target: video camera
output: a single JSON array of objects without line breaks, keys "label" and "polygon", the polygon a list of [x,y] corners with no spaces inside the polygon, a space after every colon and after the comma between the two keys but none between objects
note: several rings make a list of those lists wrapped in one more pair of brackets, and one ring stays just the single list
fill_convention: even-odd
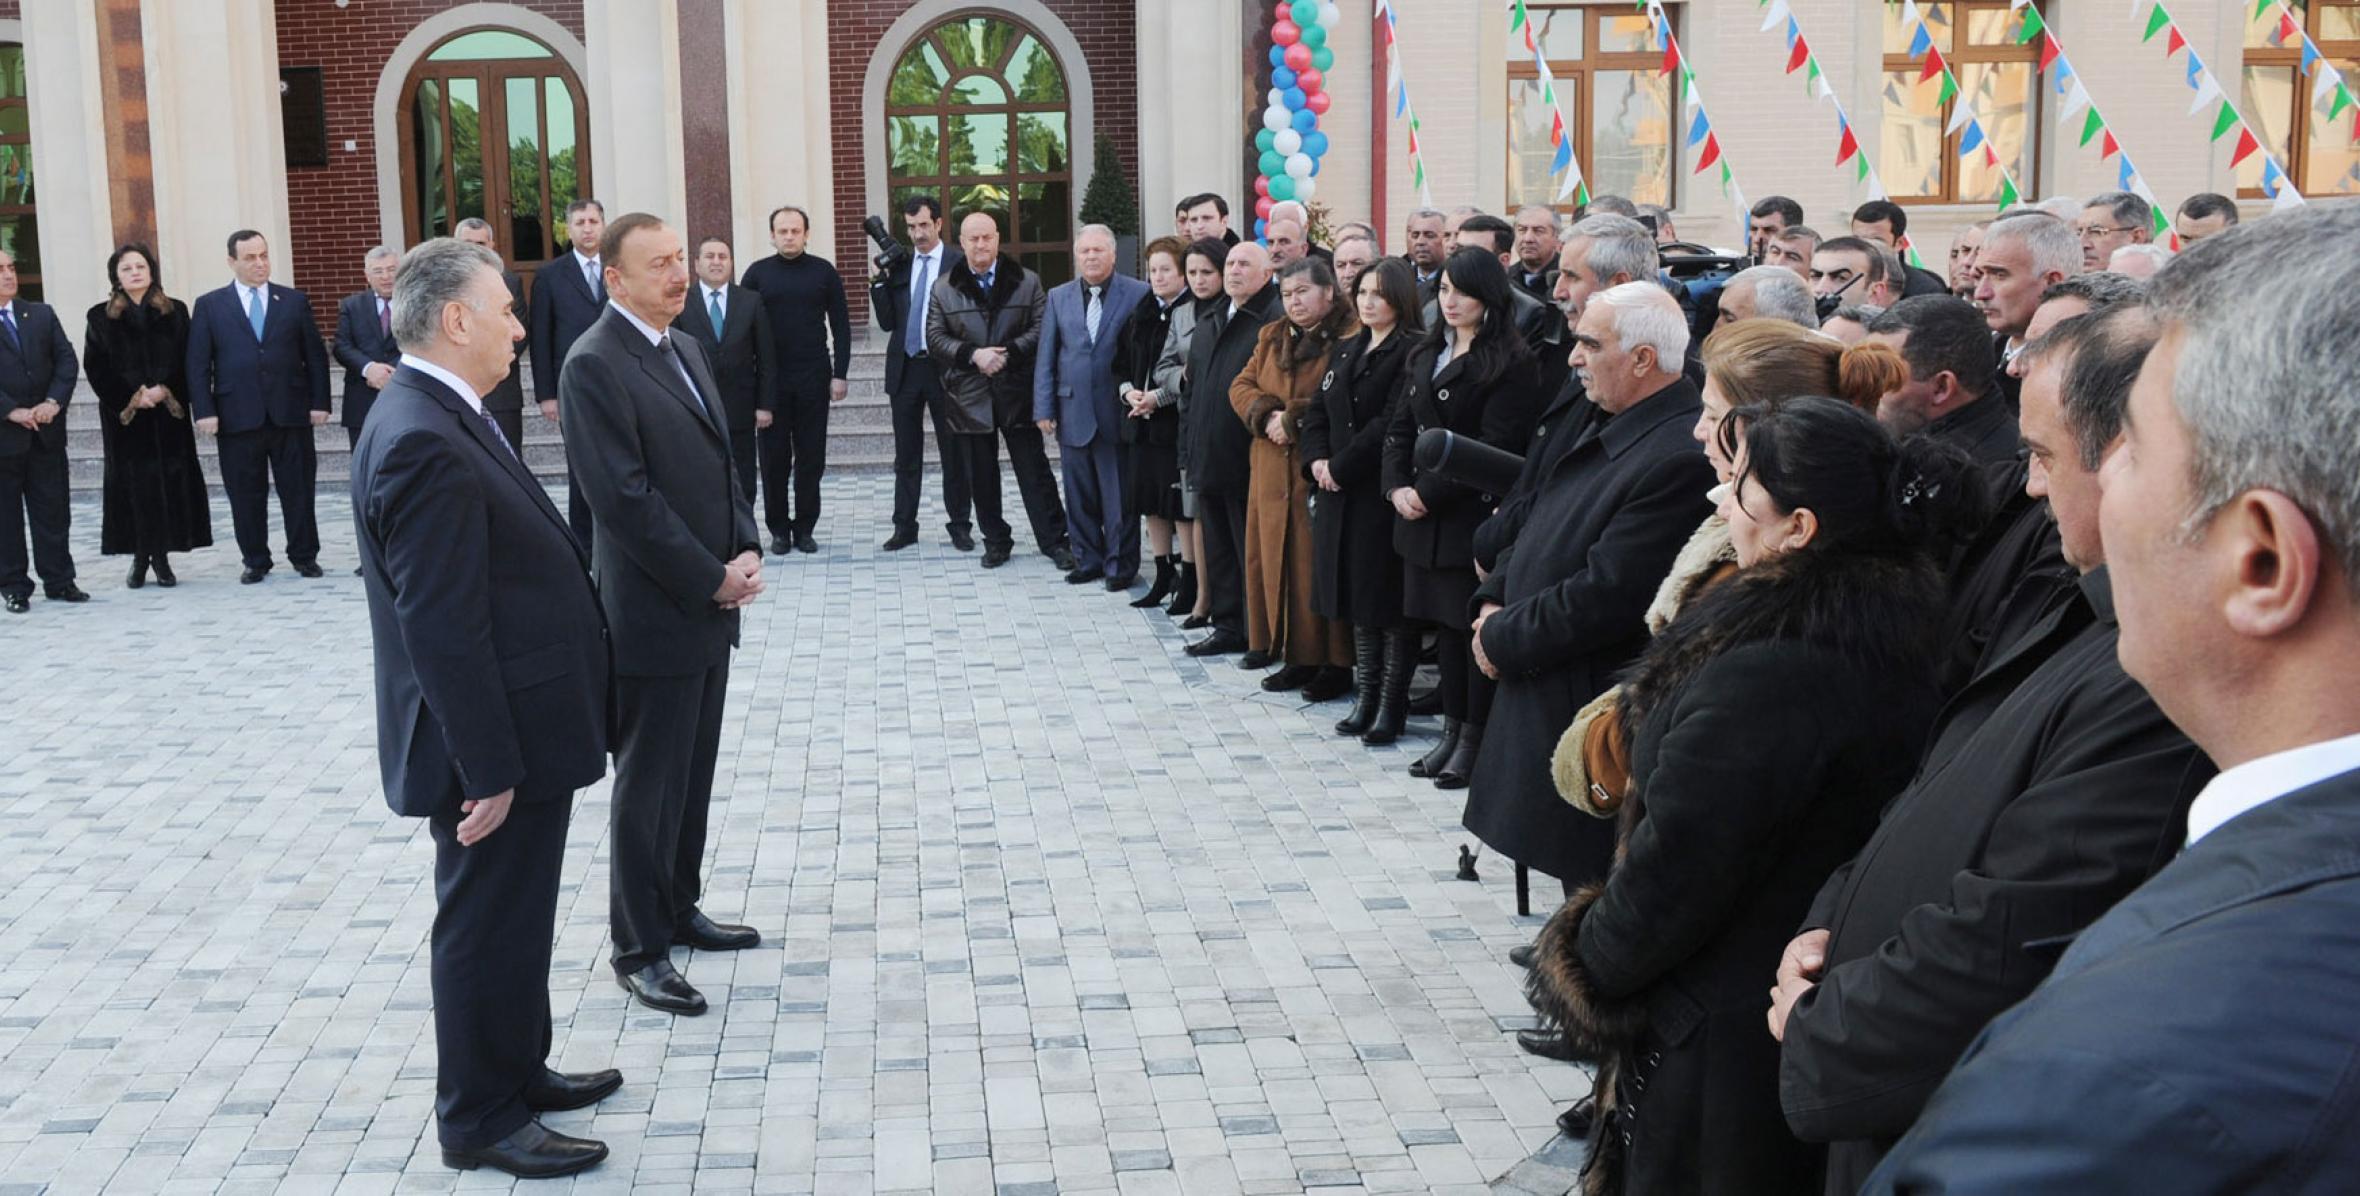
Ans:
[{"label": "video camera", "polygon": [[1493,496],[1504,497],[1513,490],[1521,474],[1524,458],[1469,436],[1462,436],[1443,428],[1430,428],[1418,435],[1413,451],[1413,460],[1418,469]]},{"label": "video camera", "polygon": [[1689,324],[1692,341],[1699,342],[1712,331],[1718,316],[1718,297],[1729,280],[1755,263],[1745,256],[1717,254],[1708,246],[1674,241],[1660,247],[1660,259],[1666,277],[1678,286],[1678,297]]},{"label": "video camera", "polygon": [[881,251],[872,261],[879,273],[892,273],[911,259],[912,251],[906,246],[893,238],[884,220],[876,215],[869,215],[863,221],[862,230]]}]

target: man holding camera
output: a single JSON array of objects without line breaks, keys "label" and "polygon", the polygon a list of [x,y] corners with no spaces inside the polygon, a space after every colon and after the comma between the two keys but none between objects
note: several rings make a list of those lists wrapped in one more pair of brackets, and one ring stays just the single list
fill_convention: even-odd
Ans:
[{"label": "man holding camera", "polygon": [[907,249],[891,240],[882,220],[871,216],[863,227],[881,249],[870,282],[870,311],[878,328],[888,333],[884,374],[890,401],[895,446],[893,532],[882,548],[893,552],[916,544],[918,506],[923,473],[924,424],[931,415],[943,477],[943,497],[950,543],[961,552],[975,549],[969,518],[972,502],[967,454],[957,451],[942,411],[947,399],[936,364],[926,348],[926,325],[930,292],[946,266],[940,203],[929,195],[905,200],[899,209],[910,243]]}]

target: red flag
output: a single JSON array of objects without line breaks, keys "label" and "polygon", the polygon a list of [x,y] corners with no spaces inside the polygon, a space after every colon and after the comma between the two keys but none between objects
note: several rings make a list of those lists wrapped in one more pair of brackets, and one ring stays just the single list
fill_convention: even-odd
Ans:
[{"label": "red flag", "polygon": [[2001,164],[1995,152],[1987,140],[1984,146],[1984,156],[1987,167],[1996,168]]},{"label": "red flag", "polygon": [[2119,152],[2119,146],[2111,130],[2106,130],[2103,137],[2101,159],[2103,161]]},{"label": "red flag", "polygon": [[1716,134],[1708,133],[1704,148],[1694,169],[1695,173],[1701,173],[1719,159],[1720,149]]},{"label": "red flag", "polygon": [[2234,167],[2241,163],[2243,159],[2259,149],[2259,144],[2250,129],[2241,127],[2239,139],[2230,164]]},{"label": "red flag", "polygon": [[1924,67],[1918,81],[1921,85],[1925,81],[1938,77],[1945,70],[1945,64],[1937,48],[1929,48]]},{"label": "red flag", "polygon": [[2302,38],[2302,33],[2300,28],[2294,21],[2291,14],[2282,10],[2280,19],[2279,34],[2282,44],[2295,44],[2300,42]]},{"label": "red flag", "polygon": [[2044,73],[2061,57],[2061,48],[2052,35],[2044,31],[2039,70]]},{"label": "red flag", "polygon": [[1796,40],[1784,73],[1791,74],[1802,67],[1809,60],[1810,52],[1806,40],[1802,37],[1798,36]]},{"label": "red flag", "polygon": [[1857,138],[1847,123],[1842,129],[1836,165],[1841,165],[1850,160],[1859,150]]},{"label": "red flag", "polygon": [[2175,24],[2169,28],[2169,37],[2167,43],[2167,59],[2175,55],[2187,45]]}]

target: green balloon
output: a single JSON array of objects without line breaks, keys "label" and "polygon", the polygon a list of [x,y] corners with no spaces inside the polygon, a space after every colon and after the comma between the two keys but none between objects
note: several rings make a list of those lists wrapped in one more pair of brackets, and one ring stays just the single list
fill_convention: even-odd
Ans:
[{"label": "green balloon", "polygon": [[1307,31],[1318,23],[1319,7],[1316,0],[1295,0],[1291,10],[1294,22],[1300,27]]},{"label": "green balloon", "polygon": [[1256,133],[1254,141],[1258,151],[1268,153],[1274,149],[1275,132],[1267,128],[1263,128]]},{"label": "green balloon", "polygon": [[1274,179],[1285,174],[1286,157],[1273,150],[1266,150],[1259,156],[1258,165],[1261,173]]},{"label": "green balloon", "polygon": [[1301,26],[1300,35],[1302,43],[1313,48],[1315,52],[1323,48],[1328,34],[1323,27],[1314,24]]},{"label": "green balloon", "polygon": [[[1324,73],[1332,68],[1335,60],[1333,51],[1322,45],[1314,44],[1313,53],[1313,66]],[[1324,34],[1321,40],[1324,41]]]},{"label": "green balloon", "polygon": [[1294,198],[1296,189],[1295,180],[1284,172],[1282,163],[1280,171],[1270,176],[1269,193],[1272,199],[1282,201]]}]

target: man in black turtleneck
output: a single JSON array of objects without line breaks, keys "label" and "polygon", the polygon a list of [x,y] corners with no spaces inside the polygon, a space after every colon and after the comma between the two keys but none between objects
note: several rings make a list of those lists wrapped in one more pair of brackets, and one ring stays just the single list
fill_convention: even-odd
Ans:
[{"label": "man in black turtleneck", "polygon": [[759,434],[765,503],[764,521],[772,537],[770,552],[783,556],[788,550],[816,553],[815,528],[820,509],[820,483],[825,470],[828,407],[846,398],[851,344],[847,303],[842,278],[831,262],[806,252],[810,218],[800,207],[782,206],[771,213],[770,228],[776,255],[747,267],[740,284],[758,293],[771,324],[782,380],[778,419]]}]

